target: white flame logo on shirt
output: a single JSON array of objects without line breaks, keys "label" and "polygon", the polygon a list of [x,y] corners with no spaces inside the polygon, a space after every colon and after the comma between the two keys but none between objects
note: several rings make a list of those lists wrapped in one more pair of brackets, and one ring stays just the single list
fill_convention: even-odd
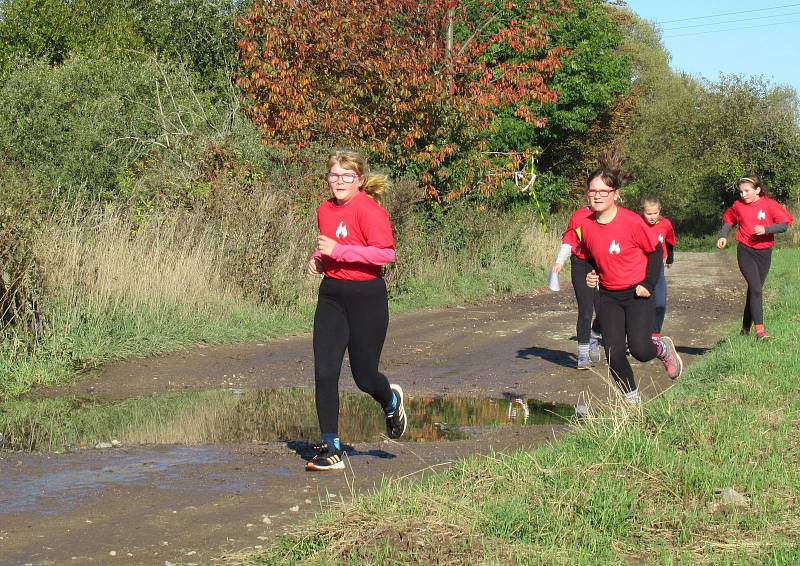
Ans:
[{"label": "white flame logo on shirt", "polygon": [[658,239],[659,243],[664,243],[664,236],[661,234],[659,234]]},{"label": "white flame logo on shirt", "polygon": [[766,217],[766,215],[764,211],[762,210],[760,210],[757,216],[757,219],[760,220],[764,220]]},{"label": "white flame logo on shirt", "polygon": [[612,254],[617,253],[615,254],[620,254],[621,250],[620,245],[615,241],[617,240],[612,240],[611,244],[609,248],[609,253]]},{"label": "white flame logo on shirt", "polygon": [[348,234],[346,226],[345,226],[343,221],[340,221],[340,223],[335,233],[337,238],[346,238]]}]

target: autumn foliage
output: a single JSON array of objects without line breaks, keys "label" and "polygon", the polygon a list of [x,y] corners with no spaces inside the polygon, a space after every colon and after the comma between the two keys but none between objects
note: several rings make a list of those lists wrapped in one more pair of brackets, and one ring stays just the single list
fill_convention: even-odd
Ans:
[{"label": "autumn foliage", "polygon": [[259,125],[264,143],[294,151],[315,142],[360,147],[379,160],[390,161],[396,169],[419,173],[430,197],[437,198],[482,179],[481,167],[473,168],[473,178],[460,178],[460,188],[450,183],[450,168],[455,161],[470,155],[475,164],[481,163],[480,151],[499,109],[512,109],[516,116],[533,125],[543,125],[538,108],[558,96],[546,85],[565,51],[548,48],[547,16],[556,11],[568,9],[563,2],[541,1],[508,2],[441,0],[365,0],[355,5],[349,0],[258,0],[238,23],[242,38],[239,43],[240,66],[237,83],[244,97],[244,111]]}]

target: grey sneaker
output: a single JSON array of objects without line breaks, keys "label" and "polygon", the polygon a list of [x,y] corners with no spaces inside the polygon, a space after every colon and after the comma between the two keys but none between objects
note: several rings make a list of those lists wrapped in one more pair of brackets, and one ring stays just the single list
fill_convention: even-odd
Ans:
[{"label": "grey sneaker", "polygon": [[627,403],[634,406],[641,405],[642,401],[641,395],[637,389],[631,391],[624,394],[624,397]]},{"label": "grey sneaker", "polygon": [[594,363],[599,363],[601,358],[601,352],[600,343],[598,339],[591,338],[589,344],[589,356],[590,360]]},{"label": "grey sneaker", "polygon": [[588,354],[579,354],[577,360],[577,370],[587,370],[591,368],[592,362]]}]

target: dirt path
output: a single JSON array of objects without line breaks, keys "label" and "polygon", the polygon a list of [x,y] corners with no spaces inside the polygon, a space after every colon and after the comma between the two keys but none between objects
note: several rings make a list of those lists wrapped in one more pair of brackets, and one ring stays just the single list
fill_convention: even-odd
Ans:
[{"label": "dirt path", "polygon": [[[348,474],[309,474],[302,471],[303,448],[289,443],[233,445],[130,447],[63,454],[0,453],[0,564],[166,564],[208,564],[228,551],[268,544],[273,537],[330,501],[339,501],[377,484],[386,475],[394,477],[437,470],[453,459],[466,454],[533,446],[566,431],[566,427],[532,426],[478,430],[470,440],[432,443],[359,443],[353,447]],[[501,302],[409,313],[393,316],[381,368],[411,396],[446,394],[479,397],[497,397],[509,392],[545,401],[574,403],[583,390],[605,398],[608,390],[596,374],[573,370],[575,307],[570,288],[557,293],[542,292]],[[274,388],[313,385],[313,364],[308,335],[270,343],[198,348],[179,354],[110,366],[73,386],[45,391],[40,395],[89,394],[111,399],[191,389],[236,388]],[[728,254],[681,253],[668,273],[669,303],[665,333],[672,335],[687,364],[716,343],[725,324],[737,319],[740,306],[739,275]],[[671,385],[657,361],[635,367],[645,398]],[[354,390],[349,374],[344,371],[341,386]]]}]

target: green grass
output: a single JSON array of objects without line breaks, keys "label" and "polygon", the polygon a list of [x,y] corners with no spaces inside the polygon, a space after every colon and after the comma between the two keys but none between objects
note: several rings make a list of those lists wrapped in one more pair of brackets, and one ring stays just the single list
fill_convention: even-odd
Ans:
[{"label": "green grass", "polygon": [[95,368],[107,361],[141,357],[183,349],[199,343],[208,344],[232,343],[283,336],[308,330],[312,312],[310,304],[294,309],[263,308],[245,303],[231,302],[201,310],[172,305],[131,305],[120,302],[102,310],[87,306],[78,311],[55,308],[53,328],[68,329],[65,333],[51,333],[32,348],[15,344],[14,339],[0,343],[0,398],[12,399],[26,392],[34,385],[50,385],[70,382],[82,371]]},{"label": "green grass", "polygon": [[[262,564],[383,564],[387,563],[558,564],[797,564],[800,557],[798,498],[800,491],[800,401],[797,395],[797,377],[800,373],[800,288],[796,281],[800,249],[778,249],[774,254],[769,283],[774,298],[766,305],[767,324],[775,339],[764,343],[736,335],[737,328],[689,370],[682,381],[639,411],[616,406],[583,424],[557,444],[529,452],[468,458],[444,473],[424,481],[388,482],[374,495],[356,497],[352,503],[332,507],[320,518],[283,539],[263,554],[239,556],[242,562]],[[747,497],[742,508],[725,502],[719,494],[728,487]]]}]

